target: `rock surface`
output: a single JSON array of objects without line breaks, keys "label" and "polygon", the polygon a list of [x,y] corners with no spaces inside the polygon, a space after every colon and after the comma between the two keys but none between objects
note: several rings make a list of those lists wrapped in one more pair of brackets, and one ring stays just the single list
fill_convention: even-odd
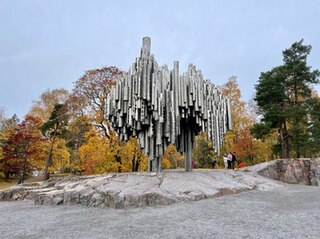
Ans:
[{"label": "rock surface", "polygon": [[33,199],[36,205],[58,205],[63,204],[67,205],[78,204],[95,207],[127,208],[134,207],[143,207],[159,205],[167,205],[175,203],[190,201],[196,201],[201,199],[210,198],[252,190],[267,190],[282,187],[282,183],[260,176],[256,172],[225,170],[203,170],[190,172],[173,171],[158,173],[140,173],[110,174],[90,176],[77,176],[60,178],[38,185],[26,185],[0,191],[0,201],[18,200],[25,199]]},{"label": "rock surface", "polygon": [[265,191],[252,190],[248,192],[185,203],[178,203],[167,206],[119,209],[107,208],[103,209],[90,207],[76,206],[54,206],[33,205],[32,201],[28,200],[12,202],[0,202],[0,228],[1,238],[8,239],[120,239],[128,238],[133,239],[153,238],[158,239],[189,239],[193,238],[212,239],[319,239],[320,231],[319,223],[320,207],[320,187],[313,187],[301,185],[285,184],[285,186],[273,190]]},{"label": "rock surface", "polygon": [[281,159],[268,162],[261,164],[256,165],[248,168],[248,170],[255,172],[261,175],[272,179],[279,180],[286,183],[295,184],[299,184],[315,186],[320,186],[320,158],[312,159],[307,159],[301,158],[299,159]]},{"label": "rock surface", "polygon": [[193,172],[175,171],[170,171],[159,173],[137,173],[109,174],[89,176],[77,176],[58,178],[39,184],[18,186],[5,190],[0,191],[0,201],[11,201],[27,199],[32,199],[38,205],[73,205],[77,204],[94,207],[126,208],[143,207],[161,205],[167,205],[190,201],[194,201],[253,190],[259,190],[264,191],[284,186],[282,182],[294,184],[299,184],[316,186],[320,186],[320,158],[316,159],[284,159],[272,161],[250,167],[243,170],[194,170]]}]

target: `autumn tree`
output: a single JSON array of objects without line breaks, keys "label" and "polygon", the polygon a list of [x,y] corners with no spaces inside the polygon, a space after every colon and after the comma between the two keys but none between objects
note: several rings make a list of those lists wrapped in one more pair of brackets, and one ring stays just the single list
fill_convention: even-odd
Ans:
[{"label": "autumn tree", "polygon": [[4,109],[0,107],[0,130],[1,130],[4,124],[6,118],[5,115],[5,110]]},{"label": "autumn tree", "polygon": [[[87,115],[82,115],[84,116],[71,117],[64,138],[66,141],[66,145],[68,148],[70,156],[70,168],[71,172],[77,174],[81,174],[83,170],[82,166],[82,162],[80,157],[79,155],[79,151],[80,147],[86,143],[87,143],[88,138],[86,136],[87,133],[93,130],[91,122],[89,121]],[[70,113],[69,111],[69,115],[70,117]]]},{"label": "autumn tree", "polygon": [[11,151],[7,149],[9,149],[9,140],[16,132],[18,128],[19,121],[18,116],[14,115],[10,118],[6,118],[2,119],[0,135],[0,146],[1,150],[0,165],[0,169],[2,176],[4,176],[5,180],[9,180],[9,174],[13,172],[13,168],[11,165],[10,159],[9,159]]},{"label": "autumn tree", "polygon": [[225,136],[224,140],[223,149],[224,153],[232,152],[236,152],[239,161],[244,161],[246,165],[251,165],[257,163],[263,162],[273,157],[272,154],[272,147],[269,142],[272,142],[273,133],[261,139],[257,139],[251,134],[251,130],[253,126],[254,122],[259,122],[260,117],[259,112],[259,108],[252,99],[248,103],[241,100],[241,93],[239,86],[237,82],[237,78],[233,76],[234,77],[229,78],[228,82],[221,87],[222,94],[230,99],[231,106],[232,122],[232,130],[228,132]]},{"label": "autumn tree", "polygon": [[303,45],[303,40],[293,44],[290,48],[283,51],[283,65],[275,67],[269,71],[261,73],[256,89],[256,95],[255,99],[263,115],[261,124],[256,124],[252,131],[257,135],[261,133],[260,129],[264,129],[267,132],[272,129],[277,129],[279,134],[279,147],[282,158],[288,158],[290,154],[290,148],[295,154],[297,158],[306,154],[306,150],[310,145],[308,130],[307,126],[309,115],[308,109],[310,109],[309,104],[311,98],[311,85],[319,82],[320,73],[316,70],[312,71],[310,66],[307,65],[307,57],[311,51],[311,45]]},{"label": "autumn tree", "polygon": [[23,121],[19,123],[17,129],[14,133],[10,135],[9,139],[8,139],[4,148],[5,156],[4,160],[6,161],[7,165],[10,165],[11,170],[15,171],[19,175],[18,184],[25,182],[24,181],[24,175],[29,172],[33,169],[33,163],[42,159],[44,154],[43,153],[43,139],[41,133],[38,128],[41,124],[41,120],[37,118],[30,115],[27,115]]},{"label": "autumn tree", "polygon": [[[246,131],[245,128],[252,126],[252,121],[248,115],[246,109],[246,103],[241,100],[241,92],[236,78],[237,77],[233,76],[228,79],[228,82],[220,87],[222,94],[227,97],[230,101],[231,107],[232,130],[226,133],[224,140],[223,150],[226,154],[230,151],[235,151],[234,146],[240,139],[243,143],[244,137],[241,131]],[[251,140],[247,136],[246,139]],[[247,143],[250,144],[250,142]]]},{"label": "autumn tree", "polygon": [[46,122],[41,125],[40,129],[42,133],[47,139],[49,142],[48,156],[45,163],[44,176],[46,181],[49,177],[49,168],[52,164],[53,154],[54,150],[54,146],[59,137],[60,136],[65,133],[67,123],[67,119],[65,110],[66,110],[63,104],[58,104],[54,106],[54,107],[49,118]]},{"label": "autumn tree", "polygon": [[[67,143],[63,135],[58,135],[53,146],[52,159],[49,169],[49,172],[69,173],[70,173],[71,163],[70,156],[70,152],[67,146]],[[47,149],[51,146],[51,142],[47,140],[47,145],[46,149]]]},{"label": "autumn tree", "polygon": [[254,154],[254,150],[253,143],[254,145],[254,140],[250,133],[250,129],[253,123],[253,119],[249,115],[247,111],[247,103],[241,100],[241,92],[236,78],[237,77],[233,76],[228,79],[228,82],[221,87],[222,94],[227,97],[230,101],[231,107],[232,127],[232,131],[227,132],[224,141],[223,149],[224,153],[232,152],[236,152],[239,159],[243,160],[247,159],[248,160],[253,161]]},{"label": "autumn tree", "polygon": [[101,137],[95,130],[91,130],[86,133],[87,142],[80,146],[79,151],[79,156],[82,164],[82,168],[85,174],[99,174],[109,172],[119,172],[119,167],[121,171],[121,165],[116,161],[115,157],[118,153],[120,149],[120,145],[118,144],[114,145],[110,144],[110,140],[105,137]]},{"label": "autumn tree", "polygon": [[109,172],[132,172],[145,171],[148,167],[148,159],[143,153],[140,147],[136,138],[131,138],[126,142],[120,142],[118,138],[111,134],[110,136],[116,138],[110,139],[102,136],[97,132],[93,129],[86,133],[87,142],[82,145],[79,149],[79,154],[83,169],[85,174],[99,174]]},{"label": "autumn tree", "polygon": [[130,137],[130,139],[121,147],[119,155],[120,155],[120,162],[118,159],[119,164],[121,162],[121,172],[128,172],[133,171],[131,172],[145,171],[148,167],[148,159],[146,155],[145,155],[140,147],[137,139],[132,137]]},{"label": "autumn tree", "polygon": [[[40,118],[43,124],[44,125],[48,125],[48,122],[52,122],[50,118],[57,105],[64,105],[69,98],[70,94],[66,89],[61,88],[59,89],[47,90],[40,95],[39,99],[34,102],[29,114],[34,116]],[[63,165],[67,164],[66,162],[68,157],[67,153],[68,154],[64,139],[60,137],[59,139],[55,136],[51,135],[47,132],[45,136],[47,140],[44,147],[47,149],[49,156],[46,161],[45,166],[45,171],[49,172],[49,167],[52,167],[52,169],[56,169]],[[59,161],[47,163],[50,157],[52,162],[52,156],[53,154],[59,157]],[[68,116],[67,108],[64,106],[64,114]],[[44,176],[48,178],[48,175]],[[67,124],[67,122],[64,123]],[[57,165],[54,164],[57,163]]]},{"label": "autumn tree", "polygon": [[87,114],[91,119],[94,125],[95,126],[102,131],[105,137],[109,138],[110,127],[108,123],[105,118],[106,103],[105,101],[111,89],[115,84],[118,77],[119,77],[125,74],[122,71],[116,67],[112,66],[113,67],[106,67],[98,69],[90,70],[86,71],[84,75],[80,79],[75,82],[75,86],[72,95],[72,103],[70,103],[70,107],[75,110],[78,110],[82,115]]},{"label": "autumn tree", "polygon": [[3,132],[3,128],[5,120],[5,113],[3,109],[1,107],[0,110],[0,177],[3,177],[4,176],[3,169],[3,140],[2,141],[3,135],[2,137]]},{"label": "autumn tree", "polygon": [[[123,75],[122,71],[115,67],[106,67],[99,69],[89,70],[78,80],[76,82],[72,93],[67,100],[66,103],[70,117],[70,124],[68,128],[69,136],[73,133],[73,139],[68,141],[68,146],[72,156],[71,165],[79,171],[85,170],[86,172],[98,173],[110,171],[114,171],[116,166],[118,172],[122,172],[122,160],[120,154],[120,148],[123,146],[112,131],[108,123],[105,118],[105,100],[111,89],[115,85],[117,77]],[[96,148],[91,142],[95,142],[102,147],[106,147],[108,150],[101,148],[99,149],[102,151],[101,155],[96,155],[89,158],[87,153],[90,147]],[[93,132],[92,126],[96,128],[94,134],[85,132],[89,131]],[[101,136],[107,139],[98,138]],[[78,161],[76,156],[80,156]],[[87,134],[87,138],[83,136]],[[89,134],[93,137],[88,137]],[[104,145],[101,145],[103,141]]]},{"label": "autumn tree", "polygon": [[195,138],[195,147],[193,148],[192,155],[192,159],[195,161],[196,167],[203,168],[207,168],[211,166],[212,159],[215,157],[215,154],[212,143],[208,138],[207,134],[204,132],[200,132]]},{"label": "autumn tree", "polygon": [[227,97],[230,101],[231,106],[232,128],[233,138],[233,142],[236,143],[240,134],[239,130],[242,128],[248,127],[252,124],[252,120],[249,117],[246,110],[246,104],[245,102],[241,100],[241,93],[238,82],[237,81],[237,77],[233,76],[228,79],[227,83],[220,87],[220,89],[223,95]]},{"label": "autumn tree", "polygon": [[41,94],[38,100],[34,101],[33,105],[29,113],[29,114],[39,118],[44,122],[48,120],[50,117],[55,105],[60,104],[65,104],[66,100],[69,98],[70,92],[62,88],[61,88],[59,89],[48,90]]},{"label": "autumn tree", "polygon": [[170,144],[166,149],[162,157],[162,168],[165,169],[180,168],[184,167],[184,157],[181,155],[173,144]]}]

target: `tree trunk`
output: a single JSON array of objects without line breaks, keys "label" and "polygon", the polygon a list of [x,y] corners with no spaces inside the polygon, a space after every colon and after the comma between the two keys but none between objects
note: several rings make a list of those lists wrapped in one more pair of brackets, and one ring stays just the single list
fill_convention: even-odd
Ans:
[{"label": "tree trunk", "polygon": [[137,154],[137,159],[134,161],[136,161],[135,164],[135,172],[139,172],[137,171],[139,170],[141,155],[142,157],[141,152],[138,156]]},{"label": "tree trunk", "polygon": [[118,167],[118,173],[121,173],[122,169],[121,170],[122,161],[121,163],[121,158],[118,154],[120,153],[118,151],[115,157],[116,163],[117,161],[120,165]]},{"label": "tree trunk", "polygon": [[136,159],[135,155],[136,157],[135,149],[134,151],[132,161],[132,172],[135,172],[135,167]]},{"label": "tree trunk", "polygon": [[44,176],[44,180],[48,180],[50,176],[49,170],[49,166],[50,166],[52,162],[53,150],[54,145],[55,137],[53,137],[51,143],[48,157],[47,158],[45,163]]},{"label": "tree trunk", "polygon": [[108,126],[105,126],[103,121],[100,121],[97,125],[98,127],[102,129],[104,136],[111,141],[112,139],[112,137],[110,137],[110,133],[109,135],[110,129],[109,131]]},{"label": "tree trunk", "polygon": [[25,158],[22,166],[19,170],[18,180],[18,184],[23,184],[24,182],[24,175],[26,171],[27,159],[28,158]]},{"label": "tree trunk", "polygon": [[24,173],[23,168],[20,168],[18,174],[18,184],[23,184],[24,180],[24,174],[23,176]]},{"label": "tree trunk", "polygon": [[9,178],[9,171],[6,171],[5,174],[5,181],[7,182]]},{"label": "tree trunk", "polygon": [[301,152],[300,145],[297,145],[296,148],[296,154],[297,158],[300,158],[301,156]]},{"label": "tree trunk", "polygon": [[281,149],[281,158],[289,158],[289,154],[288,139],[286,124],[285,122],[283,123],[282,123],[279,129],[279,133]]},{"label": "tree trunk", "polygon": [[135,172],[138,172],[140,163],[140,159],[139,158],[136,162],[135,168]]}]

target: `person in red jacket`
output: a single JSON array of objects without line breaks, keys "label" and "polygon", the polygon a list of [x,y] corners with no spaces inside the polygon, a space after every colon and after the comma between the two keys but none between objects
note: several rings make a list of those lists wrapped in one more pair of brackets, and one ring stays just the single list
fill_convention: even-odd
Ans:
[{"label": "person in red jacket", "polygon": [[241,160],[238,165],[239,168],[241,168],[245,167],[245,165]]}]

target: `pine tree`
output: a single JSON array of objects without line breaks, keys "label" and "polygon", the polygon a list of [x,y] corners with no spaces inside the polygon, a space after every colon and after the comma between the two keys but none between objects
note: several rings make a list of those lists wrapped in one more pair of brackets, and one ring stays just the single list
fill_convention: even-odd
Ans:
[{"label": "pine tree", "polygon": [[45,180],[49,179],[49,168],[52,164],[54,146],[56,142],[58,137],[66,132],[66,126],[68,122],[67,119],[67,115],[63,104],[58,104],[56,105],[55,105],[50,117],[49,120],[40,126],[40,129],[42,133],[49,141],[50,142],[48,156],[45,164],[44,177]]},{"label": "pine tree", "polygon": [[256,124],[252,131],[256,136],[264,134],[272,129],[278,129],[280,154],[282,158],[289,158],[290,149],[300,158],[302,154],[306,155],[306,151],[310,144],[307,125],[309,116],[308,107],[311,98],[311,85],[319,82],[320,73],[316,70],[312,71],[310,66],[307,65],[307,57],[311,51],[311,45],[303,45],[303,40],[293,44],[290,48],[283,51],[283,65],[276,67],[269,71],[261,73],[258,84],[256,86],[256,95],[255,99],[263,114],[262,125]]}]

